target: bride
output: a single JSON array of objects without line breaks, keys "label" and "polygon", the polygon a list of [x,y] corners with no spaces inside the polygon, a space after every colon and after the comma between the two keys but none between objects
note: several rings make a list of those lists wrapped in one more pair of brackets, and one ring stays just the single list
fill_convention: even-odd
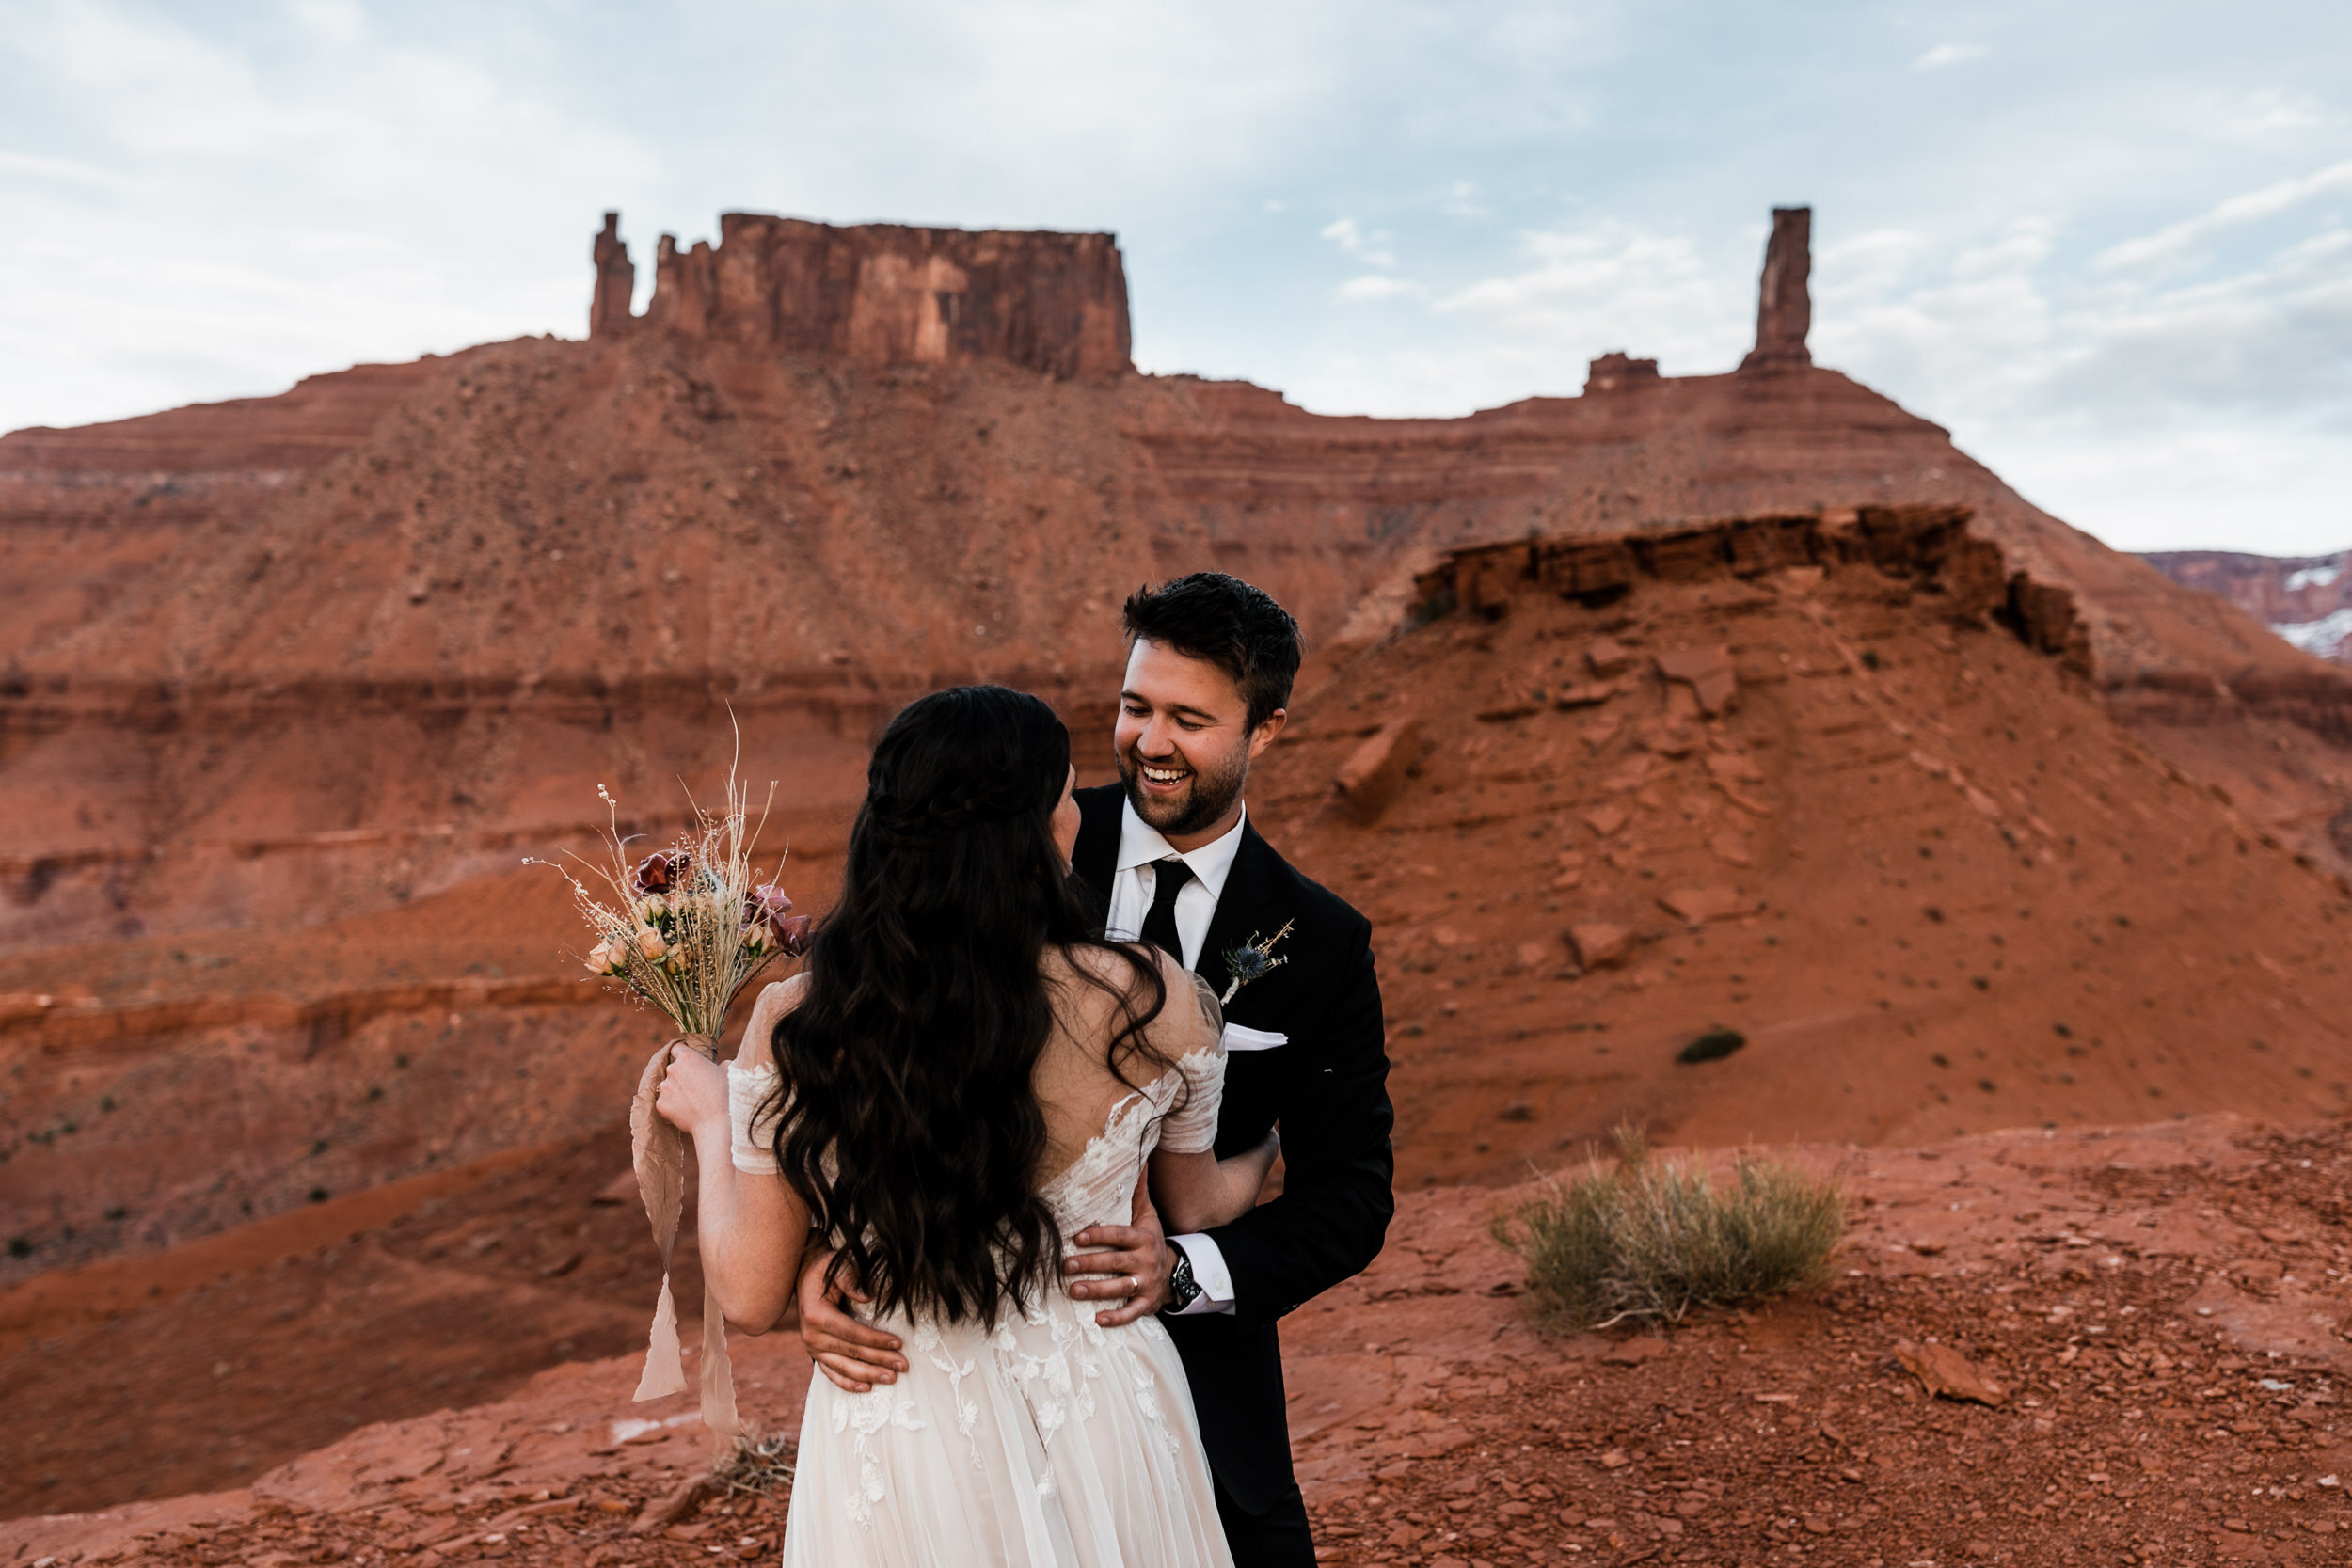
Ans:
[{"label": "bride", "polygon": [[787,1309],[804,1247],[834,1248],[878,1322],[905,1341],[911,1371],[857,1395],[812,1374],[783,1554],[787,1568],[866,1564],[1081,1568],[1230,1568],[1193,1407],[1176,1351],[1155,1318],[1108,1329],[1066,1294],[1058,1265],[1069,1238],[1091,1224],[1125,1224],[1145,1164],[1170,1229],[1204,1230],[1250,1209],[1277,1144],[1220,1162],[1211,1153],[1224,1070],[1216,1002],[1194,976],[1152,947],[1105,942],[1069,871],[1079,823],[1067,730],[1041,700],[985,685],[934,692],[900,711],[876,746],[836,906],[817,930],[806,972],[762,992],[736,1059],[723,1068],[675,1047],[657,1108],[698,1147],[701,1261],[730,1323],[762,1333]]}]

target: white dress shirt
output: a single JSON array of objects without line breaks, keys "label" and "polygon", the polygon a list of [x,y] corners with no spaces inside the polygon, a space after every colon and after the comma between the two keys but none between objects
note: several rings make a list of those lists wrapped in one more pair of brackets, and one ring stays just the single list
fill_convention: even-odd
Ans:
[{"label": "white dress shirt", "polygon": [[[1181,854],[1154,829],[1141,819],[1131,800],[1122,801],[1121,835],[1113,875],[1106,935],[1115,942],[1140,941],[1142,924],[1152,904],[1157,879],[1156,862],[1182,859],[1193,873],[1175,899],[1174,920],[1185,967],[1198,971],[1210,927],[1240,845],[1247,819],[1246,806],[1232,828],[1209,844]],[[1216,1243],[1205,1234],[1194,1233],[1168,1239],[1182,1246],[1202,1292],[1180,1315],[1233,1312],[1235,1294],[1229,1270]]]},{"label": "white dress shirt", "polygon": [[1239,847],[1247,818],[1246,805],[1232,828],[1209,844],[1181,854],[1155,830],[1142,820],[1131,800],[1122,801],[1121,834],[1112,883],[1106,933],[1112,941],[1139,942],[1143,923],[1152,905],[1157,881],[1156,862],[1181,858],[1193,875],[1176,895],[1174,920],[1182,949],[1181,958],[1186,968],[1199,971],[1208,930]]}]

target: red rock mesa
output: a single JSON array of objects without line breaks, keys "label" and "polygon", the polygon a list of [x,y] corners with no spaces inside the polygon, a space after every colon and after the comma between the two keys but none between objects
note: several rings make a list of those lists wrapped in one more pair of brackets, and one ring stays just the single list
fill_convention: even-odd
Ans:
[{"label": "red rock mesa", "polygon": [[[2280,642],[2243,612],[2105,548],[2017,497],[1944,431],[1804,355],[1805,223],[1776,217],[1755,369],[1667,378],[1629,354],[1602,357],[1580,396],[1540,395],[1460,419],[1371,420],[1310,415],[1270,390],[1128,368],[1126,302],[1115,245],[1105,236],[837,227],[732,214],[719,245],[667,248],[644,318],[616,220],[596,239],[592,336],[516,341],[397,367],[358,367],[276,396],[0,437],[0,1038],[14,1085],[1,1124],[0,1272],[167,1245],[246,1218],[595,1126],[645,1022],[581,982],[559,885],[517,861],[586,840],[608,784],[659,832],[681,811],[680,778],[706,788],[742,726],[744,768],[782,783],[776,841],[791,843],[789,881],[821,906],[873,724],[910,694],[958,679],[1028,685],[1062,704],[1099,777],[1118,666],[1118,604],[1137,582],[1216,565],[1254,578],[1294,607],[1318,652],[1302,695],[1294,800],[1268,806],[1321,864],[1354,852],[1321,815],[1343,753],[1308,764],[1315,726],[1387,723],[1380,674],[1426,700],[1443,679],[1486,694],[1525,685],[1557,703],[1565,673],[1532,679],[1534,644],[1494,650],[1401,636],[1441,562],[1530,537],[1606,542],[1601,555],[1713,536],[1721,519],[1796,518],[1824,538],[1873,508],[1965,514],[2004,580],[1989,626],[1952,654],[1916,615],[1932,596],[1843,570],[1821,590],[1922,651],[1913,691],[1886,698],[1918,740],[1874,769],[1824,768],[1791,822],[1841,825],[1926,787],[1909,749],[2094,824],[2188,813],[2145,864],[2185,865],[2220,822],[2158,763],[2239,800],[2249,854],[2342,865],[2347,675]],[[1800,594],[1766,614],[1661,587],[1657,624],[1700,662],[1675,675],[1627,648],[1661,705],[1686,687],[1703,718],[1737,729],[1757,709],[1707,715],[1703,689],[1831,657]],[[2055,1032],[1999,1074],[1929,1114],[1862,1079],[1801,1105],[1819,1132],[1864,1139],[2127,1098],[2153,1053],[2070,1101],[2040,1082],[2074,1070]],[[2240,898],[2200,899],[2182,913],[2186,950],[2291,1015],[2317,974]],[[1499,774],[1555,773],[1587,742],[1545,720],[1423,713],[1421,739]],[[1629,975],[1641,973],[1646,923],[1719,907],[1647,896],[1645,858],[1590,879],[1627,879],[1625,909],[1563,907],[1486,958],[1543,944],[1556,968],[1559,925],[1628,932]],[[1793,926],[1759,958],[1799,977],[1849,962],[1854,932]],[[1709,856],[1727,816],[1686,846],[1677,781],[1657,808],[1611,800],[1627,833]],[[1671,1114],[1691,1128],[1722,1126],[1749,1098],[1736,1072],[1679,1085]],[[2196,1104],[2273,1103],[2259,1072],[2149,1082]],[[1935,705],[1979,653],[2017,665],[2002,699]],[[1483,1173],[1454,1135],[1406,1145],[1411,1178]],[[1827,829],[1801,870],[1733,899],[1787,909],[1839,848]],[[1545,1098],[1527,1138],[1580,1132],[1612,1100]],[[2101,863],[2113,910],[2129,912],[2146,873]],[[1406,934],[1443,883],[1381,904]],[[1482,1034],[1452,1041],[1449,1072],[1499,1045]],[[1380,834],[1428,801],[1362,807]],[[1437,1040],[1436,991],[1399,990]],[[1505,897],[1465,869],[1462,900]]]},{"label": "red rock mesa", "polygon": [[610,214],[594,247],[598,284],[591,314],[591,337],[614,335],[640,325],[689,338],[883,364],[946,364],[996,359],[1059,378],[1120,374],[1132,371],[1127,294],[1121,261],[1112,235],[945,230],[880,224],[846,228],[745,213],[722,215],[720,245],[700,242],[682,252],[668,233],[660,238],[655,292],[642,325],[626,314],[635,271],[617,237],[617,214]]}]

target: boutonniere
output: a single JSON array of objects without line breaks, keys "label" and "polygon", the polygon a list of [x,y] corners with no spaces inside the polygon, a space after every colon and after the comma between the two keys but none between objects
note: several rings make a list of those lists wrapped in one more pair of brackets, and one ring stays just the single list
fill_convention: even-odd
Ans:
[{"label": "boutonniere", "polygon": [[1287,958],[1272,958],[1273,949],[1294,928],[1295,921],[1289,921],[1270,938],[1260,939],[1254,931],[1249,941],[1227,952],[1223,957],[1232,976],[1231,983],[1219,1000],[1219,1006],[1229,1004],[1242,987],[1287,962]]}]

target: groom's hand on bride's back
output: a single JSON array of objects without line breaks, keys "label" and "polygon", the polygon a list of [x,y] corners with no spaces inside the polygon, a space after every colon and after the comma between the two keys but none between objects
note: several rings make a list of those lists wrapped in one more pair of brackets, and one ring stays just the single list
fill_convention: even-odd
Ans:
[{"label": "groom's hand on bride's back", "polygon": [[1100,1275],[1111,1277],[1077,1279],[1069,1284],[1069,1292],[1075,1300],[1115,1300],[1121,1304],[1097,1312],[1096,1322],[1105,1328],[1134,1323],[1169,1305],[1174,1255],[1149,1194],[1148,1178],[1138,1180],[1134,1198],[1132,1225],[1123,1226],[1096,1225],[1078,1231],[1069,1242],[1079,1248],[1109,1248],[1064,1259],[1064,1275]]},{"label": "groom's hand on bride's back", "polygon": [[847,1392],[865,1393],[876,1385],[894,1383],[898,1374],[908,1370],[898,1337],[861,1322],[850,1311],[850,1303],[871,1300],[852,1279],[831,1277],[834,1252],[813,1248],[804,1255],[797,1292],[800,1336],[814,1362],[829,1380]]}]

